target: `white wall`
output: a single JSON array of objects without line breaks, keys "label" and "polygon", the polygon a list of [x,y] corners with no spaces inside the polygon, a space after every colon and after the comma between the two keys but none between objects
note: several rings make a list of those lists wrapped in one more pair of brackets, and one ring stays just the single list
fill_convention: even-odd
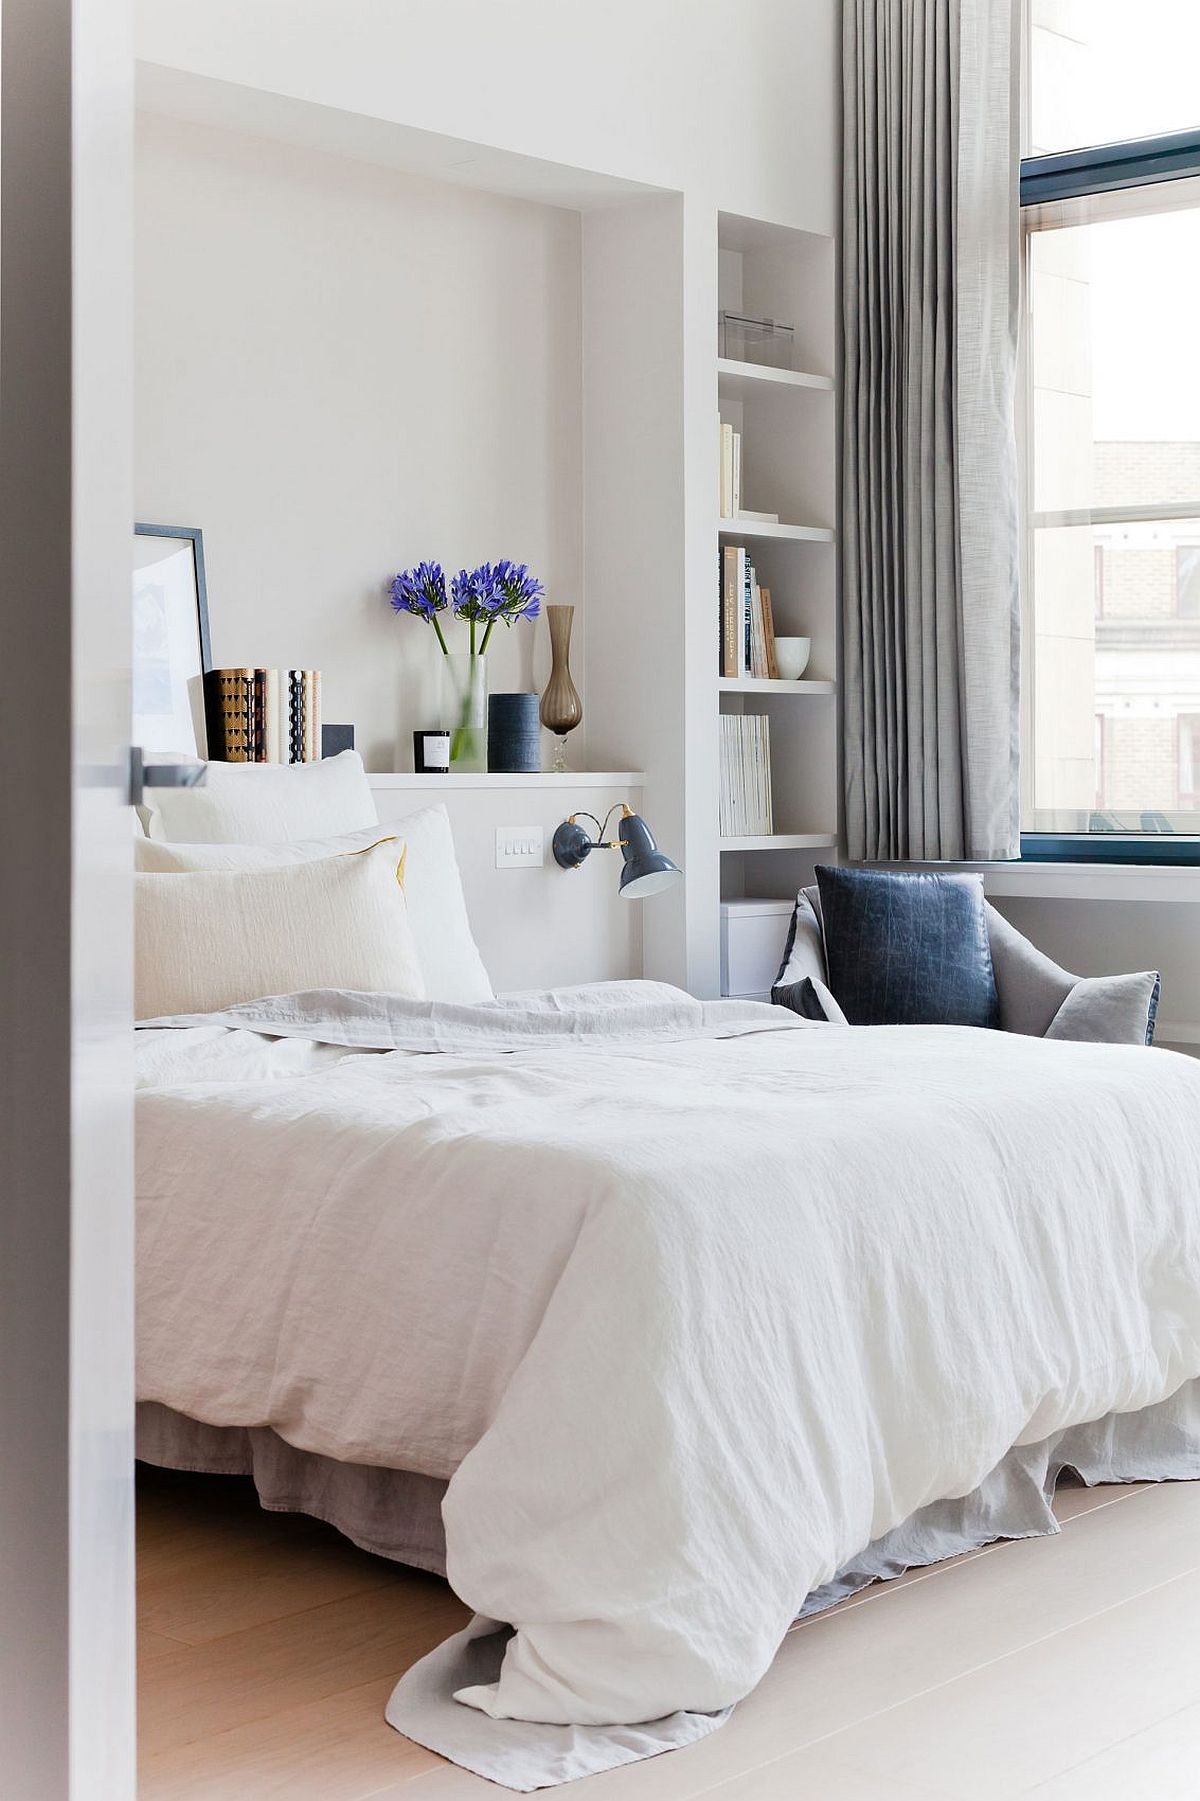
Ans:
[{"label": "white wall", "polygon": [[[586,809],[602,821],[611,807],[623,801],[640,811],[640,790],[623,783],[511,787],[445,788],[431,778],[428,787],[393,787],[381,781],[372,785],[381,823],[391,825],[438,800],[448,808],[472,931],[495,989],[500,993],[623,978],[640,972],[643,923],[647,903],[621,897],[617,888],[623,860],[616,851],[594,851],[578,870],[564,871],[553,862],[550,846],[554,830],[568,813]],[[495,837],[498,827],[542,827],[544,866],[497,870],[495,863]]]},{"label": "white wall", "polygon": [[839,152],[841,0],[461,0],[182,0],[140,0],[137,51],[142,60],[581,168],[694,193],[720,207],[823,233],[835,230]]},{"label": "white wall", "polygon": [[[312,665],[323,669],[325,718],[353,722],[369,768],[411,768],[411,730],[429,723],[437,650],[429,628],[392,614],[383,591],[389,574],[427,555],[453,568],[504,555],[529,562],[557,601],[581,599],[580,228],[579,214],[398,174],[391,170],[141,112],[137,131],[136,510],[143,521],[201,525],[205,539],[213,652],[217,664]],[[496,631],[489,649],[492,689],[526,688],[545,675],[544,626]],[[572,657],[586,702],[583,633],[578,631]],[[572,742],[573,760],[582,761],[586,724]]]},{"label": "white wall", "polygon": [[[245,356],[232,400],[279,447],[278,492],[269,505],[307,533],[308,552],[279,584],[268,552],[247,568],[243,549],[263,540],[253,504],[272,464],[238,445],[234,475],[211,470],[219,424],[203,372],[246,334],[233,295],[220,301],[221,337],[215,340],[186,273],[142,269],[139,351],[154,340],[157,360],[140,355],[143,392],[188,384],[211,441],[192,452],[177,445],[173,410],[149,423],[140,404],[139,508],[163,468],[189,467],[211,539],[218,516],[229,547],[211,545],[213,615],[235,591],[243,625],[235,660],[319,663],[327,673],[326,717],[350,694],[370,767],[392,767],[390,637],[364,625],[377,572],[447,544],[392,536],[393,502],[381,503],[377,438],[329,554],[311,522],[343,479],[347,383],[360,394],[366,362],[322,327],[331,314],[304,289],[315,243],[333,242],[342,261],[342,321],[359,289],[364,252],[379,260],[381,196],[430,194],[462,225],[461,264],[478,221],[539,222],[552,270],[540,319],[516,309],[501,332],[486,321],[475,380],[486,385],[529,325],[562,328],[542,349],[543,409],[558,408],[539,494],[525,488],[528,540],[513,550],[534,561],[541,530],[558,599],[573,598],[583,537],[588,554],[576,641],[586,716],[571,761],[646,769],[646,808],[667,849],[687,864],[687,887],[658,899],[646,919],[646,969],[715,991],[718,962],[711,605],[713,356],[719,211],[829,234],[835,230],[840,169],[840,0],[610,0],[603,8],[554,0],[339,0],[146,0],[138,13],[143,105],[175,120],[146,128],[141,223],[191,261],[206,294],[212,285],[187,245],[190,220],[172,206],[196,192],[208,234],[225,236],[227,274],[284,295],[252,323],[265,357]],[[647,380],[633,400],[604,307],[619,292],[625,336],[639,331],[638,209],[661,207],[684,228],[658,240],[647,348],[634,361]],[[341,442],[318,446],[318,480],[293,445],[298,415],[291,388],[298,339],[334,341],[334,361],[312,366],[313,402],[342,423]],[[395,336],[405,375],[460,421],[469,390],[457,377],[452,344],[416,361],[412,332]],[[414,471],[429,516],[448,506],[463,476],[450,455],[433,464],[423,446]],[[526,449],[505,442],[460,512],[480,515]],[[197,325],[190,376],[157,302],[145,305],[152,286]],[[301,654],[288,618],[288,594],[312,566],[311,643]],[[567,348],[579,353],[582,280],[584,417],[567,416]],[[439,335],[442,289],[412,297],[425,328]],[[336,166],[337,204],[299,195]],[[648,439],[620,428],[637,404],[654,419]],[[503,552],[489,537],[462,549],[464,559]],[[285,426],[261,418],[282,386]],[[178,518],[189,501],[170,494],[154,511]],[[234,660],[231,640],[214,625],[217,661]],[[627,384],[623,408],[605,386],[613,372]],[[342,219],[349,195],[363,226],[349,232]],[[539,379],[531,342],[521,392]],[[278,279],[281,239],[294,280]],[[267,378],[261,406],[243,391]],[[580,218],[590,248],[578,265]],[[674,416],[654,411],[671,389]],[[270,625],[270,643],[243,641]],[[621,268],[601,266],[615,245]],[[363,564],[345,568],[348,543]]]}]

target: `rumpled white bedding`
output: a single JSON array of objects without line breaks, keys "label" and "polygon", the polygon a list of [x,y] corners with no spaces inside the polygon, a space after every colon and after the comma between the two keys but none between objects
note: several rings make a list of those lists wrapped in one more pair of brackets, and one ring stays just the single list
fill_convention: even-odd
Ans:
[{"label": "rumpled white bedding", "polygon": [[[948,1028],[835,1029],[745,1005],[725,1011],[635,983],[600,1016],[588,998],[459,1009],[316,995],[141,1035],[139,1395],[213,1424],[268,1425],[302,1449],[452,1478],[444,1504],[449,1580],[483,1619],[513,1625],[497,1677],[459,1689],[457,1700],[496,1718],[621,1728],[674,1716],[678,1730],[614,1733],[612,1763],[702,1731],[757,1682],[806,1596],[923,1506],[973,1491],[1009,1451],[1083,1422],[1151,1407],[1200,1375],[1200,1064],[1163,1051],[1042,1041]],[[355,1054],[375,1042],[443,1047]]]}]

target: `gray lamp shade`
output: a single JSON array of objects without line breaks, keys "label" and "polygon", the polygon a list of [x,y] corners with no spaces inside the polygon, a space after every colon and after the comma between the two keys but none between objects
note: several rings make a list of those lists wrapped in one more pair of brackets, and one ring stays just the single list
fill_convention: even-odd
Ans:
[{"label": "gray lamp shade", "polygon": [[640,815],[629,813],[621,820],[618,835],[624,861],[619,883],[619,892],[627,898],[645,898],[670,886],[681,877],[681,870],[659,850],[653,835]]}]

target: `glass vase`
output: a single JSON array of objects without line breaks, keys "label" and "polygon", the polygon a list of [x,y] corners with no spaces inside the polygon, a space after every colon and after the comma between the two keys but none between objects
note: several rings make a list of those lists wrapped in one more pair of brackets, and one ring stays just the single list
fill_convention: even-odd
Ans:
[{"label": "glass vase", "polygon": [[439,722],[450,734],[450,757],[449,768],[451,773],[484,773],[487,767],[487,696],[486,657],[476,654],[451,652],[440,659],[442,665]]},{"label": "glass vase", "polygon": [[570,673],[569,656],[574,606],[555,604],[545,608],[549,629],[552,657],[551,674],[541,699],[540,716],[541,724],[557,738],[554,771],[559,774],[566,770],[565,750],[567,734],[578,726],[583,716],[582,702]]}]

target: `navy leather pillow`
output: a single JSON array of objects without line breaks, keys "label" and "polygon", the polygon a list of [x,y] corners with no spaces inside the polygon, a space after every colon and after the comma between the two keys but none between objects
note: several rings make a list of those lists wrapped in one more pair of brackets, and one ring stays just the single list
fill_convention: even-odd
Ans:
[{"label": "navy leather pillow", "polygon": [[992,1028],[999,1027],[999,1008],[988,936],[982,878],[972,874],[909,874],[863,869],[817,868],[829,985],[851,1024],[951,1024]]}]

